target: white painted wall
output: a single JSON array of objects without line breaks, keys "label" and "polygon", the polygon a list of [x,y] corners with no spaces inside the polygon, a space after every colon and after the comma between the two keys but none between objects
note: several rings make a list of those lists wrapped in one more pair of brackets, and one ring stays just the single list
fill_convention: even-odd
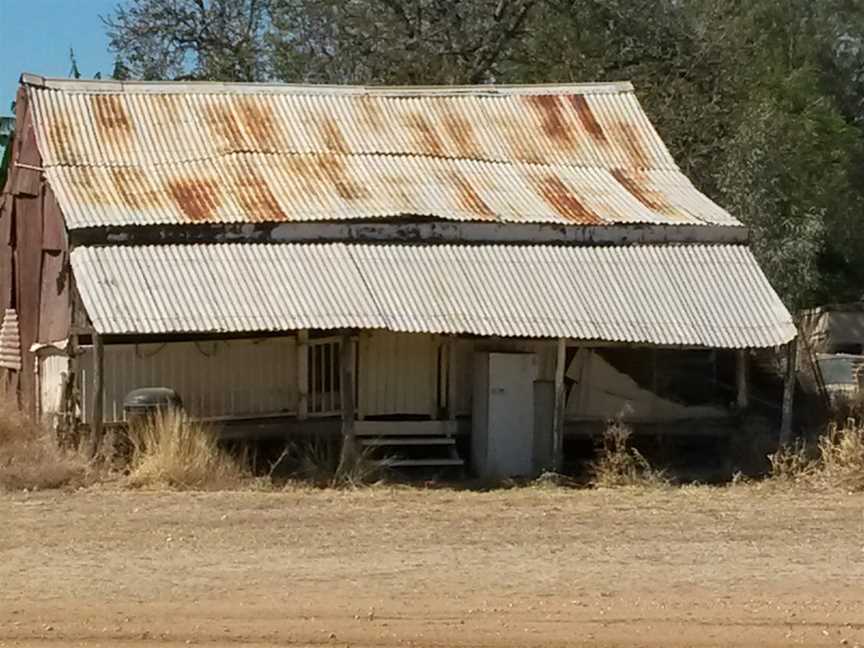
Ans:
[{"label": "white painted wall", "polygon": [[375,416],[400,414],[437,416],[438,404],[438,355],[442,340],[439,336],[424,334],[396,333],[384,331],[362,331],[359,337],[359,412],[361,416]]},{"label": "white painted wall", "polygon": [[457,378],[456,395],[456,409],[459,416],[472,415],[472,388],[474,377],[473,354],[477,351],[512,353],[535,353],[537,357],[537,380],[554,381],[556,354],[556,340],[533,340],[457,339],[454,346],[454,354],[455,374]]},{"label": "white painted wall", "polygon": [[[160,344],[106,345],[104,363],[105,376],[104,421],[123,421],[122,403],[126,394],[133,389],[141,387],[163,386],[173,388],[180,394],[186,410],[195,418],[256,414],[295,413],[297,400],[297,367],[296,344],[293,337],[198,342],[175,342]],[[79,360],[85,423],[91,420],[92,396],[92,352],[87,348]]]},{"label": "white painted wall", "polygon": [[62,374],[69,372],[69,357],[58,351],[40,350],[39,365],[40,414],[43,418],[49,418],[58,412],[62,387]]}]

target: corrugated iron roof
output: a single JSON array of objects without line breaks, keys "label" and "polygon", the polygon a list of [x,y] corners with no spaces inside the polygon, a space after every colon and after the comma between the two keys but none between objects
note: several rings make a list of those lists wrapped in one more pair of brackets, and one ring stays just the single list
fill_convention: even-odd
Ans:
[{"label": "corrugated iron roof", "polygon": [[47,176],[58,197],[70,228],[136,224],[367,219],[400,215],[422,215],[451,220],[593,224],[637,223],[741,225],[697,190],[680,171],[642,109],[630,84],[410,89],[238,84],[154,84],[41,80],[25,76],[35,111],[37,137]]},{"label": "corrugated iron roof", "polygon": [[72,265],[85,306],[97,330],[108,335],[187,332],[281,331],[302,328],[383,328],[396,331],[529,337],[564,337],[589,340],[728,348],[767,347],[786,343],[796,335],[792,319],[745,246],[715,245],[613,247],[356,245],[338,244],[223,245],[77,248],[72,253]]}]

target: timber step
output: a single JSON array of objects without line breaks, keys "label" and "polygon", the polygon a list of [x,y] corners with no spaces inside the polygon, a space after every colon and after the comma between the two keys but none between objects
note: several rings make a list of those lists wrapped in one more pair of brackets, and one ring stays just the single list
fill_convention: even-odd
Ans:
[{"label": "timber step", "polygon": [[397,437],[384,437],[362,438],[359,441],[360,445],[365,446],[430,446],[434,445],[447,446],[455,445],[456,441],[451,437],[430,437],[426,438],[420,437]]},{"label": "timber step", "polygon": [[398,459],[387,461],[387,467],[427,467],[464,466],[464,461],[460,458],[430,458],[426,459]]}]

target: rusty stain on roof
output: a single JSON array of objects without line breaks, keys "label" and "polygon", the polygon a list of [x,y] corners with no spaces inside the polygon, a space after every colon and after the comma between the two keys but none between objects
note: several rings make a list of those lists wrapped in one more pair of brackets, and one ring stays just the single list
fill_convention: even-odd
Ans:
[{"label": "rusty stain on roof", "polygon": [[570,146],[573,142],[573,133],[566,124],[562,107],[557,96],[553,95],[539,95],[527,97],[527,101],[539,110],[542,115],[542,127],[546,135],[555,142]]},{"label": "rusty stain on roof", "polygon": [[134,167],[117,167],[110,170],[113,179],[113,183],[124,205],[132,210],[140,210],[144,208],[151,208],[159,205],[160,194],[154,192],[140,191],[139,188],[145,186],[142,170]]},{"label": "rusty stain on roof", "polygon": [[178,104],[182,101],[182,97],[178,95],[166,95],[156,95],[155,100],[155,104],[158,108],[160,120],[170,124],[179,121],[181,113],[181,108]]},{"label": "rusty stain on roof", "polygon": [[604,132],[584,96],[580,95],[570,95],[567,98],[574,109],[583,128],[595,141],[605,145],[608,141]]},{"label": "rusty stain on roof", "polygon": [[540,179],[538,186],[540,192],[544,199],[560,214],[573,222],[581,224],[599,224],[603,221],[588,209],[573,191],[568,188],[558,177],[548,175]]},{"label": "rusty stain on roof", "polygon": [[[244,149],[243,137],[238,121],[233,112],[228,105],[214,101],[205,106],[204,110],[207,123],[211,130],[223,140],[229,150],[240,150]],[[224,150],[224,146],[218,148]]]},{"label": "rusty stain on roof", "polygon": [[334,156],[319,156],[318,161],[318,167],[325,177],[336,189],[340,197],[346,200],[354,200],[367,196],[368,192],[363,186],[353,181],[346,172],[345,166],[341,158]]},{"label": "rusty stain on roof", "polygon": [[681,218],[677,211],[668,201],[662,193],[652,188],[644,174],[637,172],[627,172],[617,169],[612,171],[613,177],[631,194],[641,203],[647,208],[670,216],[674,218]]},{"label": "rusty stain on roof", "polygon": [[286,216],[269,186],[266,182],[252,165],[245,165],[236,176],[233,194],[238,201],[246,214],[250,215],[250,220],[257,221],[285,220]]},{"label": "rusty stain on roof", "polygon": [[704,224],[741,225],[700,193],[679,170],[627,84],[525,88],[396,89],[259,86],[244,84],[135,84],[53,81],[27,87],[36,110],[35,126],[47,178],[55,190],[70,228],[125,224],[152,224],[196,221],[229,222],[368,218],[413,215],[453,220],[495,220],[501,222]]},{"label": "rusty stain on roof", "polygon": [[448,111],[443,114],[443,126],[449,136],[454,143],[460,157],[470,158],[474,158],[478,157],[479,148],[476,141],[474,131],[470,122],[459,114],[455,114]]},{"label": "rusty stain on roof", "polygon": [[251,138],[256,150],[263,151],[273,150],[272,139],[275,129],[275,125],[272,110],[267,104],[255,101],[253,97],[239,97],[238,110],[242,125]]},{"label": "rusty stain on roof", "polygon": [[191,222],[212,221],[221,202],[219,186],[214,182],[198,179],[178,179],[169,182],[169,190],[177,205]]},{"label": "rusty stain on roof", "polygon": [[415,131],[417,144],[423,152],[429,155],[440,156],[443,154],[443,147],[435,131],[429,122],[423,114],[419,112],[414,112],[407,115],[407,123]]},{"label": "rusty stain on roof", "polygon": [[97,124],[100,128],[104,137],[109,140],[119,139],[127,137],[131,134],[132,127],[123,102],[118,95],[98,95],[93,97],[93,106]]},{"label": "rusty stain on roof", "polygon": [[618,122],[617,127],[622,133],[622,140],[626,148],[632,162],[632,166],[638,169],[645,169],[651,167],[650,159],[648,154],[642,145],[642,141],[639,133],[634,126],[626,122]]},{"label": "rusty stain on roof", "polygon": [[58,119],[49,125],[48,136],[50,144],[56,148],[57,152],[65,161],[74,163],[75,157],[70,148],[68,143],[72,136],[68,123],[61,119]]},{"label": "rusty stain on roof", "polygon": [[450,182],[456,190],[458,199],[458,204],[465,209],[484,220],[494,220],[495,216],[494,212],[467,179],[460,173],[453,171],[448,176]]},{"label": "rusty stain on roof", "polygon": [[330,151],[343,153],[347,152],[347,144],[337,124],[331,119],[325,116],[321,118],[320,123],[321,130],[327,150]]}]

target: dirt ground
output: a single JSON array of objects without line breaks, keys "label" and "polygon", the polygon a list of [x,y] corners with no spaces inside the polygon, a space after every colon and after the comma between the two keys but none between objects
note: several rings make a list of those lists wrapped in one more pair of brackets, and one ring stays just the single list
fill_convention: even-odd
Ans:
[{"label": "dirt ground", "polygon": [[864,646],[864,495],[815,494],[751,487],[660,490],[579,490],[524,488],[489,493],[383,487],[352,492],[297,490],[281,493],[198,493],[132,492],[102,487],[72,493],[0,494],[0,646],[271,646],[652,646]]}]

